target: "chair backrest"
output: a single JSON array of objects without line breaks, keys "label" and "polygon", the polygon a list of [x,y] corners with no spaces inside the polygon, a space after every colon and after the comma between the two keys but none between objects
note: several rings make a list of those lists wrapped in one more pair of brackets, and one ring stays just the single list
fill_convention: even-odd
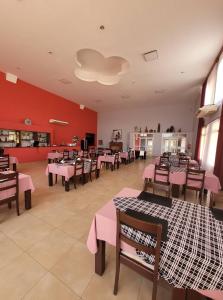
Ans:
[{"label": "chair backrest", "polygon": [[97,168],[97,166],[98,160],[96,159],[92,159],[91,162],[90,172],[94,172]]},{"label": "chair backrest", "polygon": [[[118,250],[120,254],[121,248],[121,241],[122,241],[140,251],[142,251],[149,255],[153,255],[155,263],[154,264],[154,271],[153,271],[155,279],[158,278],[158,273],[160,257],[161,242],[162,230],[162,225],[143,221],[127,215],[126,213],[122,212],[118,209],[116,210],[117,218],[117,223],[116,242],[117,252]],[[122,233],[121,226],[122,225],[126,225],[134,229],[153,236],[156,241],[156,245],[154,247],[152,246],[146,246],[142,244],[137,241],[131,239]]]},{"label": "chair backrest", "polygon": [[84,171],[84,160],[80,159],[82,160],[76,160],[76,162],[74,166],[74,176],[82,175]]},{"label": "chair backrest", "polygon": [[162,156],[165,157],[169,157],[171,154],[171,152],[163,152]]},{"label": "chair backrest", "polygon": [[205,170],[193,169],[188,168],[187,170],[186,177],[186,187],[191,187],[197,189],[203,189],[204,185],[205,175]]},{"label": "chair backrest", "polygon": [[84,158],[89,158],[89,152],[85,150],[84,149],[82,156]]},{"label": "chair backrest", "polygon": [[169,184],[169,166],[167,166],[155,165],[154,179],[154,183]]},{"label": "chair backrest", "polygon": [[19,192],[18,177],[18,172],[11,172],[9,173],[0,173],[0,202],[4,203],[9,202],[6,200],[12,201],[18,199]]},{"label": "chair backrest", "polygon": [[119,161],[119,153],[116,153],[114,154],[115,158],[115,163],[118,163]]},{"label": "chair backrest", "polygon": [[0,170],[4,170],[8,168],[9,168],[9,155],[7,154],[8,155],[4,155],[0,157]]},{"label": "chair backrest", "polygon": [[68,150],[64,150],[63,153],[63,159],[69,159],[69,151]]},{"label": "chair backrest", "polygon": [[168,166],[169,162],[169,156],[160,156],[160,160],[159,164],[161,165],[162,164],[167,164]]},{"label": "chair backrest", "polygon": [[190,159],[186,157],[182,156],[180,156],[179,159],[179,166],[181,167],[182,166],[188,168]]}]

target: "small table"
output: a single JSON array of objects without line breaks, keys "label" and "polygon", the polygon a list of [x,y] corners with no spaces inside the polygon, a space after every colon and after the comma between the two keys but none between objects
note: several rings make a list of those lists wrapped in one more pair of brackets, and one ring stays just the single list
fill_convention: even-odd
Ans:
[{"label": "small table", "polygon": [[[111,171],[115,170],[114,169],[115,159],[115,155],[103,155],[105,156],[100,155],[99,157],[98,155],[98,168],[100,171],[102,161],[103,162],[112,164],[111,165]],[[119,156],[118,165],[118,169],[119,167],[119,163],[121,163],[121,159]]]},{"label": "small table", "polygon": [[[186,182],[186,172],[185,168],[176,167],[172,167],[171,169],[170,167],[170,173],[169,180],[172,185],[172,196],[178,198],[179,198],[180,194],[180,186],[184,185]],[[218,177],[212,173],[208,171],[207,170],[205,174],[204,189],[206,189],[215,194],[217,194],[221,188],[220,182]],[[155,166],[154,164],[150,164],[144,169],[143,176],[145,187],[147,186],[149,180],[154,180]]]},{"label": "small table", "polygon": [[[74,165],[73,165],[66,163],[62,164],[52,163],[50,165],[49,163],[46,169],[46,174],[48,177],[48,182],[49,186],[53,186],[53,174],[60,175],[64,180],[65,191],[69,192],[70,188],[70,182],[69,184],[70,178],[72,178],[74,175]],[[87,158],[84,162],[84,174],[83,172],[84,179],[84,183],[86,183],[86,175],[89,174],[90,170],[90,162]],[[97,177],[99,177],[99,171],[97,174]]]},{"label": "small table", "polygon": [[[32,205],[31,202],[31,191],[32,193],[35,189],[33,185],[32,179],[30,175],[26,175],[26,174],[19,173],[19,178],[18,176],[19,182],[19,192],[24,192],[24,196],[25,208],[27,210],[31,209]],[[4,196],[4,192],[0,192],[0,199],[2,198],[3,200]],[[14,171],[12,171],[1,172],[3,173],[7,173],[6,172],[12,173]]]},{"label": "small table", "polygon": [[[116,246],[116,210],[113,201],[111,200],[97,212],[93,220],[90,230],[87,242],[87,247],[91,253],[95,254],[95,273],[101,276],[103,275],[105,268],[105,246],[106,242],[111,245]],[[218,220],[215,225],[218,230],[216,233],[217,239],[213,238],[214,242],[212,244],[212,237],[208,237],[206,249],[211,245],[213,251],[206,256],[197,256],[196,253],[199,253],[199,247],[190,252],[192,246],[193,249],[193,244],[196,245],[196,240],[192,245],[185,243],[183,238],[180,244],[182,248],[180,252],[183,253],[191,253],[192,255],[187,264],[187,268],[190,264],[191,268],[199,261],[198,265],[203,263],[202,273],[204,268],[212,265],[212,261],[209,261],[209,257],[216,258],[215,267],[220,260],[221,254],[218,255],[217,250],[223,254],[223,251],[221,243],[222,239],[222,226],[218,225]],[[177,287],[173,287],[172,300],[184,300],[201,299],[198,293],[192,289],[186,290],[178,286]],[[190,217],[193,215],[194,208],[198,215],[204,217],[204,214],[212,218],[207,207],[202,209],[200,205],[184,203],[188,207],[182,208],[182,212],[189,207]],[[128,188],[124,188],[114,197],[137,197],[140,192],[139,190],[135,190]],[[175,229],[174,229],[169,241],[166,243],[170,243],[167,249],[171,245],[177,249],[179,240],[180,242],[180,237],[176,235],[177,244],[173,242],[173,237],[175,241]],[[122,249],[133,253],[135,249],[126,244],[122,243]],[[187,229],[184,233],[187,238],[194,232],[193,223],[191,226],[191,231]],[[222,261],[216,270],[216,276],[221,277],[222,271],[221,267]],[[163,259],[167,261],[167,256],[174,257],[172,252],[168,254],[168,249],[164,255]],[[218,284],[213,277],[212,282],[209,282],[210,274],[205,283],[208,284]],[[184,215],[179,214],[179,219],[175,226],[178,227],[181,222],[180,218],[184,218]],[[173,214],[176,216],[178,208],[182,206],[177,204]],[[195,286],[199,283],[192,281],[187,285],[191,286]],[[176,254],[176,268],[173,268],[176,272],[179,261]],[[196,227],[195,236],[199,235],[197,231],[202,229]],[[206,280],[198,275],[195,279],[200,280]],[[169,217],[172,216],[172,210],[171,208]],[[205,240],[202,232],[202,242]],[[172,274],[172,267],[170,272],[174,278],[174,273]],[[197,220],[196,226],[200,223]],[[172,223],[176,219],[172,218]],[[202,227],[205,223],[203,219]],[[182,284],[184,279],[182,275]],[[188,272],[186,268],[184,272]],[[179,202],[182,200],[175,200]],[[207,223],[205,227],[209,226]],[[214,245],[217,243],[218,247]],[[169,262],[171,265],[171,258]],[[203,253],[202,249],[200,253]],[[206,236],[208,236],[207,232]]]}]

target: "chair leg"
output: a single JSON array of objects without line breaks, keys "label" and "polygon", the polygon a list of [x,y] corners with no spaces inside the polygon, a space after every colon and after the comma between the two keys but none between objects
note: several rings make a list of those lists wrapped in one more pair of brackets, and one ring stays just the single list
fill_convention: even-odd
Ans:
[{"label": "chair leg", "polygon": [[74,181],[74,188],[76,189],[77,188],[76,185],[76,177],[75,175],[73,179]]},{"label": "chair leg", "polygon": [[116,258],[116,266],[115,281],[113,294],[116,295],[117,295],[118,289],[119,278],[120,270],[120,259],[119,254],[117,254],[118,256]]},{"label": "chair leg", "polygon": [[8,208],[11,209],[12,207],[12,202],[10,202],[12,201],[8,202]]},{"label": "chair leg", "polygon": [[186,201],[186,192],[187,190],[185,186],[184,195],[184,201]]},{"label": "chair leg", "polygon": [[157,292],[157,282],[153,282],[152,298],[152,300],[156,300]]},{"label": "chair leg", "polygon": [[89,176],[91,183],[92,181],[92,174],[91,176],[92,173],[90,171]]},{"label": "chair leg", "polygon": [[56,173],[55,178],[55,184],[57,184],[57,179],[58,177]]}]

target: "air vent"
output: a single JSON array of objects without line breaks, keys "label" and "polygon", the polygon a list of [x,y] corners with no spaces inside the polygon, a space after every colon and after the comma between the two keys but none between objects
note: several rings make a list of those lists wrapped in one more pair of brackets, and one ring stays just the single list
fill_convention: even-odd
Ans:
[{"label": "air vent", "polygon": [[16,84],[17,82],[17,76],[13,74],[9,73],[6,73],[6,80],[12,83]]},{"label": "air vent", "polygon": [[72,82],[64,78],[60,79],[58,81],[66,85],[69,84],[73,83]]},{"label": "air vent", "polygon": [[147,52],[143,54],[142,54],[144,59],[146,62],[156,60],[158,59],[158,52],[157,50],[154,50]]}]

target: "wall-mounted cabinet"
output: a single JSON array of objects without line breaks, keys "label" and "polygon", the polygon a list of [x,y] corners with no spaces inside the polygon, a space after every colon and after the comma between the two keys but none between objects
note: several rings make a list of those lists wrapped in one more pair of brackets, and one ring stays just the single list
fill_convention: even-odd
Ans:
[{"label": "wall-mounted cabinet", "polygon": [[0,129],[0,146],[1,148],[12,147],[36,147],[40,146],[44,147],[49,145],[50,143],[50,134],[45,132],[40,132],[24,131],[14,130]]}]

